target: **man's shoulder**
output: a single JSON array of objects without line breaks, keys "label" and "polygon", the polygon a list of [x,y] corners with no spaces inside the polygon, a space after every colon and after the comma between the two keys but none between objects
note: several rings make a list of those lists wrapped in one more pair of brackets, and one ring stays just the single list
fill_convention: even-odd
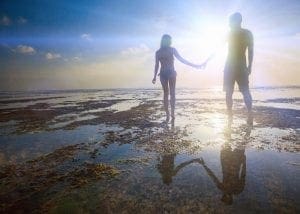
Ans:
[{"label": "man's shoulder", "polygon": [[252,32],[250,30],[242,28],[243,29],[241,29],[244,34],[248,36],[252,36]]}]

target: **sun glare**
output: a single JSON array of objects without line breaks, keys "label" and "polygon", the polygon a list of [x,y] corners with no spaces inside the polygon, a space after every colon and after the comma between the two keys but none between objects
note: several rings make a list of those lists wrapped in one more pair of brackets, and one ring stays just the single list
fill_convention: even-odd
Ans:
[{"label": "sun glare", "polygon": [[[203,20],[194,23],[191,27],[190,34],[188,39],[183,39],[182,44],[186,46],[188,45],[193,52],[192,56],[195,54],[199,55],[204,58],[209,56],[212,54],[223,57],[226,53],[226,38],[228,30],[228,27],[226,23],[217,22],[208,20]],[[198,51],[193,51],[196,49]]]},{"label": "sun glare", "polygon": [[204,30],[201,31],[201,35],[199,35],[201,42],[203,50],[204,50],[207,52],[216,52],[216,54],[220,54],[221,51],[224,51],[224,47],[226,42],[226,38],[227,32],[228,31],[227,26],[223,26],[219,24],[207,22],[203,28]]}]

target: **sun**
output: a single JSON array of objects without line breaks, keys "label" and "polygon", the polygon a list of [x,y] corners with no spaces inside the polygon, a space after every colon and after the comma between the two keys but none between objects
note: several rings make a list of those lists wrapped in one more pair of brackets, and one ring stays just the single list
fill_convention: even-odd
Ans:
[{"label": "sun", "polygon": [[[189,30],[188,38],[182,42],[186,47],[187,45],[191,51],[197,49],[197,55],[203,57],[207,57],[213,54],[219,56],[224,57],[226,54],[226,43],[228,31],[228,27],[227,23],[223,23],[219,21],[219,22],[208,19],[206,19],[192,24]],[[190,56],[193,56],[192,52]]]},{"label": "sun", "polygon": [[223,51],[224,54],[224,47],[226,44],[226,39],[228,30],[227,26],[222,25],[219,23],[207,21],[208,22],[205,22],[203,27],[201,31],[199,33],[199,40],[201,40],[202,48],[207,52],[214,52],[215,54],[219,54]]}]

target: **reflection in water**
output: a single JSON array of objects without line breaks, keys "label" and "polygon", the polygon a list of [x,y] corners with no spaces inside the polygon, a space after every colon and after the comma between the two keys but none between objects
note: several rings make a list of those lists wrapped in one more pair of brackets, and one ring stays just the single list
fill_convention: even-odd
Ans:
[{"label": "reflection in water", "polygon": [[[171,152],[169,148],[165,148],[167,149],[162,153],[160,157],[158,158],[159,162],[157,165],[158,172],[161,174],[163,183],[168,185],[173,182],[172,181],[173,176],[176,176],[179,170],[190,164],[194,162],[198,162],[199,159],[194,159],[184,162],[179,165],[175,167],[175,158],[177,154],[178,153]],[[175,123],[174,119],[173,121],[172,119],[171,126],[171,131],[174,131]],[[166,128],[169,129],[168,125]]]},{"label": "reflection in water", "polygon": [[179,170],[192,163],[198,161],[198,159],[194,159],[184,162],[179,165],[175,167],[174,161],[175,161],[176,154],[174,153],[169,153],[165,152],[167,153],[162,154],[160,158],[159,159],[160,162],[158,163],[157,168],[162,177],[163,183],[169,185],[172,181],[173,176],[175,176],[178,172]]},{"label": "reflection in water", "polygon": [[[210,168],[206,165],[205,161],[201,158],[194,159],[184,162],[177,166],[175,166],[175,158],[177,153],[172,152],[168,147],[159,158],[159,162],[157,165],[158,172],[161,174],[163,183],[169,185],[172,181],[173,177],[177,174],[179,170],[192,163],[198,163],[202,165],[219,190],[221,190],[223,194],[221,201],[229,205],[233,203],[233,196],[239,194],[243,191],[245,186],[246,170],[246,162],[245,147],[248,141],[251,131],[252,127],[248,126],[244,132],[239,134],[243,135],[242,140],[238,140],[232,139],[232,133],[231,126],[232,122],[229,117],[227,129],[224,134],[225,138],[225,142],[221,149],[220,154],[221,167],[222,167],[223,180],[221,182],[218,178]],[[171,129],[174,130],[174,122],[171,126]]]},{"label": "reflection in water", "polygon": [[[158,172],[161,174],[163,183],[169,185],[172,181],[173,177],[183,168],[188,165],[192,163],[198,163],[202,165],[210,177],[216,185],[218,189],[222,190],[223,195],[221,201],[227,204],[233,204],[233,195],[237,195],[241,193],[244,189],[245,185],[246,169],[246,162],[245,147],[249,138],[251,131],[252,127],[247,127],[244,133],[239,133],[244,135],[240,142],[234,142],[238,140],[233,140],[231,136],[231,126],[232,122],[229,118],[228,125],[228,129],[224,134],[226,140],[220,151],[220,158],[222,169],[223,179],[224,180],[220,181],[211,169],[206,165],[205,161],[201,158],[193,159],[182,163],[175,167],[175,160],[177,153],[170,151],[170,148],[167,147],[165,151],[161,154],[159,158],[159,162],[157,165]],[[174,131],[174,122],[171,125],[171,130]],[[169,127],[165,126],[168,131]]]},{"label": "reflection in water", "polygon": [[237,148],[233,148],[233,141],[231,137],[231,129],[229,126],[229,130],[225,133],[225,137],[226,141],[222,147],[220,154],[220,159],[222,168],[223,178],[222,182],[217,178],[213,172],[205,163],[202,158],[200,163],[201,163],[208,174],[212,179],[216,185],[218,189],[219,189],[224,193],[221,199],[224,203],[229,205],[233,203],[233,195],[237,195],[241,193],[244,189],[245,185],[246,169],[246,162],[245,147],[251,132],[251,127],[247,127],[244,137],[243,141],[238,143],[239,144]]}]

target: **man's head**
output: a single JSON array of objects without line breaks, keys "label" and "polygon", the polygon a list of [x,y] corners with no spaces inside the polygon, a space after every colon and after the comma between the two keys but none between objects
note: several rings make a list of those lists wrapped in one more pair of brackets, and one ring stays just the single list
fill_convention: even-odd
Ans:
[{"label": "man's head", "polygon": [[235,12],[237,13],[232,13],[234,14],[230,15],[229,20],[229,25],[231,29],[233,29],[240,28],[241,26],[242,19],[242,15],[238,12]]}]

